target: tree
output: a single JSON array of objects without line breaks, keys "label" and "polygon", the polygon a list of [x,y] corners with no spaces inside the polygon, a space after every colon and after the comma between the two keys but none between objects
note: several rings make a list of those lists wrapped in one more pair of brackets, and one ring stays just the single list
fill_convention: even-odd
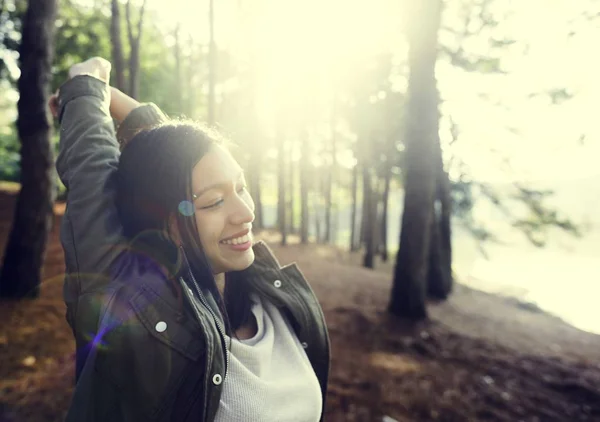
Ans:
[{"label": "tree", "polygon": [[115,84],[116,88],[122,91],[126,91],[125,84],[125,69],[121,31],[120,5],[118,0],[111,0],[111,24],[110,28],[112,53],[112,66],[115,72]]},{"label": "tree", "polygon": [[208,110],[208,124],[212,126],[215,122],[216,111],[215,96],[216,72],[216,64],[217,56],[216,45],[214,35],[214,0],[209,0],[209,55],[208,59],[209,65]]},{"label": "tree", "polygon": [[130,46],[129,67],[129,95],[135,99],[139,98],[139,81],[140,59],[140,49],[143,23],[146,0],[144,0],[140,8],[137,26],[137,34],[134,34],[131,12],[131,0],[128,0],[126,7],[126,16],[128,36]]},{"label": "tree", "polygon": [[304,244],[308,243],[309,211],[308,179],[309,175],[309,157],[308,134],[306,129],[302,129],[301,146],[301,153],[299,165],[300,169],[300,200],[301,204],[300,223],[300,233],[301,243]]},{"label": "tree", "polygon": [[390,188],[391,186],[392,172],[391,165],[387,164],[385,168],[384,184],[382,202],[382,215],[380,225],[380,248],[379,252],[381,255],[381,260],[386,263],[388,259],[388,227],[387,223],[388,219],[389,199]]},{"label": "tree", "polygon": [[288,150],[288,173],[287,171],[288,186],[287,188],[289,193],[288,198],[287,207],[289,211],[288,225],[290,233],[296,233],[295,216],[295,186],[294,182],[295,176],[295,169],[293,157],[294,147],[294,142],[290,139]]},{"label": "tree", "polygon": [[357,251],[359,247],[357,240],[357,232],[356,228],[357,222],[356,213],[357,215],[358,179],[358,163],[355,163],[352,169],[352,184],[351,188],[352,196],[352,200],[350,222],[351,227],[349,247],[350,251],[353,252]]},{"label": "tree", "polygon": [[412,319],[422,319],[427,317],[425,302],[429,260],[429,250],[435,186],[435,150],[439,140],[439,126],[438,97],[435,73],[435,68],[437,53],[437,38],[441,17],[441,0],[424,0],[410,4],[415,8],[408,21],[412,22],[407,30],[409,46],[409,78],[405,116],[405,137],[404,172],[405,192],[404,207],[401,224],[400,244],[396,259],[389,311],[395,315]]},{"label": "tree", "polygon": [[6,249],[0,279],[0,296],[13,298],[38,297],[45,247],[53,215],[54,190],[53,185],[53,160],[50,136],[51,125],[46,107],[51,76],[52,51],[56,5],[55,0],[29,0],[23,23],[21,45],[19,50],[21,75],[18,82],[19,94],[17,127],[21,143],[21,190],[17,200],[13,224]]},{"label": "tree", "polygon": [[451,292],[453,283],[452,270],[451,222],[451,210],[450,183],[448,175],[444,168],[441,150],[438,137],[434,152],[435,189],[432,213],[432,221],[429,258],[429,269],[427,283],[427,292],[430,297],[437,299],[446,299]]},{"label": "tree", "polygon": [[363,193],[364,197],[363,206],[363,226],[362,228],[364,235],[365,252],[363,262],[364,267],[373,269],[375,265],[374,259],[377,235],[377,206],[378,198],[376,185],[373,181],[373,171],[371,163],[373,160],[367,159],[363,165]]},{"label": "tree", "polygon": [[278,225],[281,235],[281,246],[287,246],[287,230],[288,230],[286,218],[286,197],[285,192],[286,188],[285,165],[285,141],[280,130],[277,137],[279,141],[278,146],[278,203],[277,207],[278,217],[277,216]]}]

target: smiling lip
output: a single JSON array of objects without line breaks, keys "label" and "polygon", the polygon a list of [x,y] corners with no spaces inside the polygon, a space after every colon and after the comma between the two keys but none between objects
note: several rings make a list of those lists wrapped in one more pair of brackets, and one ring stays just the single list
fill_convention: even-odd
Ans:
[{"label": "smiling lip", "polygon": [[[251,233],[249,229],[238,233],[219,242],[219,244],[228,248],[234,251],[246,251],[252,247],[252,237]],[[248,235],[248,241],[244,243],[233,244],[231,243],[224,243],[224,241],[234,239],[240,237],[245,236]]]},{"label": "smiling lip", "polygon": [[229,237],[222,239],[221,239],[220,243],[221,242],[234,239],[235,238],[241,237],[249,233],[250,231],[250,229],[246,229]]},{"label": "smiling lip", "polygon": [[227,247],[235,251],[245,251],[251,248],[252,246],[252,240],[247,241],[249,242],[233,245],[235,244],[220,244]]}]

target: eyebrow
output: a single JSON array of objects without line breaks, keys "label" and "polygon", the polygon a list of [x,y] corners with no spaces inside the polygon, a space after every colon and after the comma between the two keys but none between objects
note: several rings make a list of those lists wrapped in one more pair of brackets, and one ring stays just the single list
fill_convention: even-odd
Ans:
[{"label": "eyebrow", "polygon": [[[215,183],[205,187],[198,191],[192,194],[192,198],[194,202],[197,199],[205,193],[210,190],[220,188],[222,189],[228,185],[228,182],[219,182]],[[241,170],[238,175],[237,180],[241,179],[244,175],[244,171],[242,170]]]}]

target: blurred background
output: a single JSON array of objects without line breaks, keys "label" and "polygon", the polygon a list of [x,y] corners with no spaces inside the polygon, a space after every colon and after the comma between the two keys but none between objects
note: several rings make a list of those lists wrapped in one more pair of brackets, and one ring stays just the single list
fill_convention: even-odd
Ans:
[{"label": "blurred background", "polygon": [[[303,245],[316,245],[327,260],[335,253],[341,266],[362,266],[381,275],[381,280],[402,284],[402,264],[421,257],[418,265],[442,268],[437,294],[429,288],[428,297],[447,299],[454,286],[493,295],[529,311],[546,313],[577,329],[600,335],[600,309],[596,304],[600,291],[600,126],[598,122],[600,61],[595,53],[600,40],[600,2],[596,0],[455,0],[412,2],[385,0],[219,0],[61,0],[51,20],[55,36],[40,40],[53,54],[48,92],[56,90],[66,79],[69,66],[96,55],[112,61],[111,84],[142,102],[154,102],[171,117],[195,118],[219,129],[235,144],[233,151],[246,171],[257,208],[255,228],[288,259],[302,261]],[[19,79],[23,68],[18,58],[28,1],[0,0],[0,186],[13,201],[23,174],[18,126]],[[401,309],[389,306],[394,315],[420,320],[419,312]],[[438,246],[439,260],[418,253],[419,245],[431,251]],[[64,187],[56,180],[57,207],[65,197]],[[9,236],[11,207],[3,224],[5,237]],[[57,130],[49,135],[54,153],[58,147]],[[402,230],[406,237],[405,254],[398,253]],[[408,284],[425,282],[413,273]]]}]

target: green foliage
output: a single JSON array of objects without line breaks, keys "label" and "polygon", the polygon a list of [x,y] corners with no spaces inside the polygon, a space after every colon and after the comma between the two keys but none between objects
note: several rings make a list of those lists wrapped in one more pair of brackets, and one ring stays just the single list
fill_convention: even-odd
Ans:
[{"label": "green foliage", "polygon": [[0,180],[15,181],[20,181],[20,152],[19,154],[20,145],[16,135],[16,131],[14,128],[4,132],[0,132]]},{"label": "green foliage", "polygon": [[546,206],[545,200],[553,194],[553,190],[536,190],[516,184],[516,192],[512,197],[525,205],[529,214],[524,218],[520,218],[513,222],[513,226],[520,229],[526,236],[530,242],[536,246],[541,247],[546,245],[549,228],[555,227],[575,236],[581,236],[581,232],[580,228],[567,218],[559,215],[558,211]]},{"label": "green foliage", "polygon": [[110,58],[110,39],[109,34],[110,16],[103,13],[101,9],[80,5],[76,5],[71,1],[64,1],[61,5],[56,23],[55,46],[56,46],[54,63],[53,78],[51,89],[55,90],[67,79],[69,66],[94,56]]},{"label": "green foliage", "polygon": [[21,22],[26,10],[26,1],[20,0],[2,0],[0,10],[0,80],[8,79],[11,83],[15,84],[16,80],[9,70],[16,65],[16,58],[21,36]]}]

